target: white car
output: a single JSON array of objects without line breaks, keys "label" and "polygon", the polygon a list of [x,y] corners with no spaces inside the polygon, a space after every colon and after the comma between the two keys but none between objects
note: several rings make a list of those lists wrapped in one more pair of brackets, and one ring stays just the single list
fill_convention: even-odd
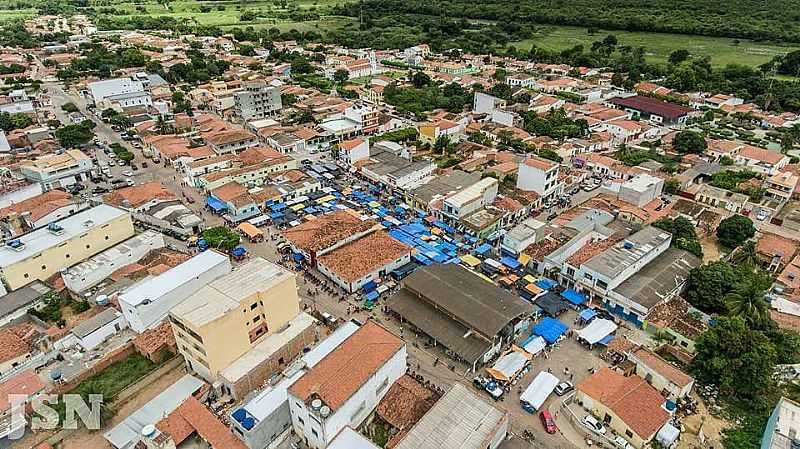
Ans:
[{"label": "white car", "polygon": [[135,183],[132,179],[128,178],[125,181],[128,186],[134,186],[135,184]]},{"label": "white car", "polygon": [[132,177],[134,175],[133,172],[129,171],[123,171],[122,174],[123,176],[128,177]]},{"label": "white car", "polygon": [[613,440],[614,446],[620,449],[634,449],[632,445],[621,436],[616,436]]},{"label": "white car", "polygon": [[763,209],[761,209],[755,218],[759,221],[764,221],[770,215]]},{"label": "white car", "polygon": [[601,435],[605,435],[607,431],[605,427],[591,415],[587,415],[582,419],[582,424],[593,432]]}]

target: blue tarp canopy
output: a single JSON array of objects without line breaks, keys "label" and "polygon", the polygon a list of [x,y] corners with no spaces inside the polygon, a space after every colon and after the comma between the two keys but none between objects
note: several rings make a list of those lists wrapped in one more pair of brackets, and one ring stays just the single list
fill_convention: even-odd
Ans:
[{"label": "blue tarp canopy", "polygon": [[557,283],[556,281],[550,279],[544,278],[536,282],[536,285],[541,288],[545,290],[549,290],[553,288]]},{"label": "blue tarp canopy", "polygon": [[492,246],[484,243],[476,248],[475,250],[476,254],[480,255],[484,255],[489,252],[492,248]]},{"label": "blue tarp canopy", "polygon": [[533,330],[533,334],[543,337],[548,344],[553,344],[568,330],[568,326],[556,319],[548,317],[536,324]]},{"label": "blue tarp canopy", "polygon": [[372,291],[368,293],[364,296],[364,297],[366,301],[374,302],[375,301],[378,299],[379,295],[377,291]]},{"label": "blue tarp canopy", "polygon": [[607,335],[607,336],[600,340],[598,343],[604,346],[607,346],[610,342],[614,340],[615,336],[613,335]]},{"label": "blue tarp canopy", "polygon": [[283,213],[281,212],[273,212],[270,214],[270,218],[274,220],[275,219],[277,219],[283,217]]},{"label": "blue tarp canopy", "polygon": [[293,252],[293,258],[296,262],[300,262],[304,260],[304,255],[301,253],[297,252]]},{"label": "blue tarp canopy", "polygon": [[569,289],[562,291],[561,296],[572,304],[575,305],[579,305],[583,304],[587,301],[586,297],[582,294],[572,289]]},{"label": "blue tarp canopy", "polygon": [[244,256],[247,252],[245,248],[240,246],[235,248],[231,251],[231,255],[235,257],[240,257]]},{"label": "blue tarp canopy", "polygon": [[362,290],[366,293],[370,292],[376,289],[377,287],[376,283],[375,282],[371,280],[362,286]]},{"label": "blue tarp canopy", "polygon": [[590,308],[587,308],[580,312],[579,316],[581,320],[588,321],[595,317],[597,314],[595,310]]},{"label": "blue tarp canopy", "polygon": [[501,258],[501,262],[506,266],[513,270],[515,270],[519,268],[521,264],[520,264],[518,260],[512,257],[508,256],[504,256]]},{"label": "blue tarp canopy", "polygon": [[417,253],[412,256],[415,261],[426,266],[432,264],[432,261],[423,255],[421,254]]},{"label": "blue tarp canopy", "polygon": [[269,204],[269,208],[274,211],[281,211],[285,209],[287,207],[285,203],[278,203],[270,205]]},{"label": "blue tarp canopy", "polygon": [[212,196],[209,196],[207,199],[206,204],[212,209],[216,212],[224,211],[227,207],[226,206],[223,202]]}]

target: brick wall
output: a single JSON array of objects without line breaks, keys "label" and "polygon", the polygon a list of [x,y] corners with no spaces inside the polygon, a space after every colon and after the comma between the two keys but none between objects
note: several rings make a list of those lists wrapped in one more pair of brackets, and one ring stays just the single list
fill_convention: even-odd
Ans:
[{"label": "brick wall", "polygon": [[78,386],[81,382],[94,375],[102,371],[110,365],[126,358],[136,351],[132,343],[127,344],[109,353],[102,359],[92,366],[75,377],[63,383],[54,385],[52,389],[48,391],[48,393],[60,395],[71,391]]}]

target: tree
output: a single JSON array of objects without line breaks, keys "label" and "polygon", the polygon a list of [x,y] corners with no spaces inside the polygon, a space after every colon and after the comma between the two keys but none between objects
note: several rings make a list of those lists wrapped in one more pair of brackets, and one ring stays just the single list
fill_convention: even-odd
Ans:
[{"label": "tree", "polygon": [[412,84],[417,88],[421,88],[431,83],[431,79],[428,75],[421,71],[416,71],[411,78]]},{"label": "tree", "polygon": [[96,126],[95,123],[90,120],[86,120],[78,124],[68,125],[56,130],[55,135],[62,147],[68,148],[75,147],[88,143],[94,136],[92,129]]},{"label": "tree", "polygon": [[724,300],[725,295],[732,291],[738,279],[737,273],[731,265],[723,261],[715,261],[691,270],[689,276],[686,298],[693,306],[707,313],[722,313],[727,311],[727,305]]},{"label": "tree", "polygon": [[767,328],[768,324],[771,319],[769,315],[769,307],[764,297],[765,291],[761,290],[759,285],[753,282],[744,282],[738,284],[736,288],[724,298],[731,316],[739,317],[744,320],[750,328],[762,330]]},{"label": "tree", "polygon": [[690,55],[689,51],[685,49],[679,49],[670,53],[668,60],[671,65],[677,65],[689,59]]},{"label": "tree", "polygon": [[450,138],[446,135],[443,134],[436,138],[433,151],[438,154],[445,154],[450,143]]},{"label": "tree", "polygon": [[717,237],[720,243],[726,247],[732,249],[737,247],[742,244],[747,240],[753,237],[755,233],[755,228],[751,220],[744,216],[736,214],[721,221],[717,229]]},{"label": "tree", "polygon": [[249,56],[251,57],[256,55],[255,49],[252,45],[248,45],[244,44],[239,46],[238,51],[240,55],[245,56]]},{"label": "tree", "polygon": [[333,81],[340,85],[347,81],[349,78],[349,72],[346,70],[342,69],[338,69],[334,72],[333,77]]},{"label": "tree", "polygon": [[73,103],[69,102],[61,106],[61,108],[64,112],[69,113],[74,113],[79,111],[78,107]]},{"label": "tree", "polygon": [[707,147],[706,139],[700,134],[694,131],[684,130],[676,134],[673,140],[672,145],[673,149],[683,154],[690,153],[701,153],[705,151]]},{"label": "tree", "polygon": [[683,217],[679,217],[674,219],[664,218],[653,223],[653,226],[671,233],[672,237],[671,246],[675,248],[687,251],[698,257],[702,257],[702,249],[694,227],[690,221]]},{"label": "tree", "polygon": [[730,262],[738,266],[749,266],[754,268],[758,267],[759,261],[756,249],[756,245],[754,241],[749,241],[737,249],[731,254]]},{"label": "tree", "polygon": [[205,230],[202,235],[204,240],[208,243],[210,247],[223,250],[224,251],[230,251],[238,245],[240,241],[240,235],[234,231],[224,226],[217,226]]},{"label": "tree", "polygon": [[23,113],[16,113],[12,114],[5,112],[0,112],[0,128],[4,131],[12,131],[10,130],[25,128],[33,124],[33,119],[29,116]]},{"label": "tree", "polygon": [[755,399],[773,385],[772,373],[777,360],[776,348],[762,332],[750,329],[742,318],[736,317],[720,317],[717,322],[700,336],[695,344],[696,355],[690,368],[701,382],[717,385],[721,394],[728,398],[746,400]]},{"label": "tree", "polygon": [[671,178],[666,180],[664,186],[664,192],[668,194],[672,194],[673,195],[679,193],[680,189],[680,183],[676,178]]}]

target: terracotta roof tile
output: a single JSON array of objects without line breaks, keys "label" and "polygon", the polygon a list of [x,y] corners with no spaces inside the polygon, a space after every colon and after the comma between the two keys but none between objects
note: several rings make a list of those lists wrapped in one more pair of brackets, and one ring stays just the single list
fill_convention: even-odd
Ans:
[{"label": "terracotta roof tile", "polygon": [[167,190],[165,186],[158,181],[154,181],[117,190],[105,197],[105,202],[119,206],[121,206],[127,201],[127,207],[137,208],[151,200],[156,199],[168,200],[178,198],[173,194]]},{"label": "terracotta roof tile", "polygon": [[6,411],[11,405],[9,399],[9,395],[32,395],[44,390],[45,385],[37,374],[33,370],[28,369],[5,381],[0,384],[0,411]]},{"label": "terracotta roof tile", "polygon": [[774,257],[780,257],[782,266],[788,264],[792,259],[798,247],[798,242],[785,237],[770,233],[764,233],[757,243],[756,249],[758,254],[766,257],[770,259]]},{"label": "terracotta roof tile", "polygon": [[326,267],[337,276],[349,283],[357,280],[402,257],[412,251],[411,247],[393,238],[383,230],[379,230],[344,245],[318,258],[318,264]]},{"label": "terracotta roof tile", "polygon": [[59,208],[72,203],[72,195],[66,192],[59,190],[52,190],[47,192],[10,205],[0,209],[0,218],[4,218],[13,213],[20,214],[29,212],[31,221],[35,221],[40,219]]},{"label": "terracotta roof tile", "polygon": [[9,328],[0,329],[0,363],[8,361],[32,352],[29,343],[24,340],[24,330],[19,328],[19,326],[7,327]]},{"label": "terracotta roof tile", "polygon": [[419,421],[434,404],[438,398],[437,394],[425,387],[408,375],[404,375],[394,383],[376,408],[376,413],[385,421],[400,431],[410,428]]},{"label": "terracotta roof tile", "polygon": [[601,403],[615,413],[628,427],[642,438],[648,441],[669,419],[669,414],[663,407],[665,400],[661,395],[641,377],[634,375],[627,377],[605,366],[578,385],[577,389]]},{"label": "terracotta roof tile", "polygon": [[643,362],[647,366],[681,388],[686,386],[693,382],[693,378],[648,349],[640,348],[633,355]]},{"label": "terracotta roof tile", "polygon": [[155,353],[165,347],[170,347],[176,345],[174,334],[170,324],[167,320],[156,327],[148,330],[136,336],[133,342],[134,346],[142,353],[147,355]]},{"label": "terracotta roof tile", "polygon": [[286,230],[281,234],[284,238],[295,246],[309,253],[318,251],[329,247],[340,241],[359,233],[365,232],[377,224],[377,222],[370,220],[363,221],[358,217],[346,211],[338,211],[331,214],[320,216],[315,220],[307,222]]},{"label": "terracotta roof tile", "polygon": [[373,321],[369,321],[354,333],[290,387],[289,393],[305,402],[316,396],[333,410],[338,409],[373,375],[404,346],[404,341]]},{"label": "terracotta roof tile", "polygon": [[187,399],[176,409],[165,418],[155,425],[159,430],[170,435],[177,446],[178,446],[195,431],[213,449],[246,449],[245,445],[222,423],[204,406],[193,396]]}]

